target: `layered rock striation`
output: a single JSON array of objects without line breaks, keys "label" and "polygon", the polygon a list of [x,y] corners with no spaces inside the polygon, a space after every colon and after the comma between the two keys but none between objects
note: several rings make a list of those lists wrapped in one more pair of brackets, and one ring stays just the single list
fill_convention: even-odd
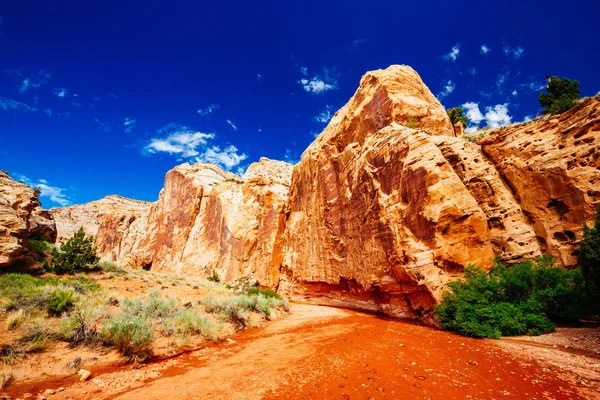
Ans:
[{"label": "layered rock striation", "polygon": [[34,257],[28,249],[28,243],[30,239],[54,241],[56,237],[56,227],[51,215],[48,211],[42,209],[36,191],[25,184],[15,181],[6,173],[0,171],[0,268],[15,266],[26,266],[34,262]]}]

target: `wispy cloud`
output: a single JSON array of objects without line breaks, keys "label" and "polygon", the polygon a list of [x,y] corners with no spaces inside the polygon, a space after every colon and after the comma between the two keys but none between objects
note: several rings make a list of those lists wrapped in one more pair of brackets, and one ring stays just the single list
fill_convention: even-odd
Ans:
[{"label": "wispy cloud", "polygon": [[336,76],[335,69],[331,68],[323,68],[323,72],[308,79],[308,71],[306,67],[301,67],[301,74],[306,77],[301,79],[298,82],[303,88],[305,92],[316,94],[321,94],[327,91],[332,90],[337,88],[337,81]]},{"label": "wispy cloud", "polygon": [[296,164],[298,163],[300,158],[299,154],[291,149],[285,149],[284,161],[291,164]]},{"label": "wispy cloud", "polygon": [[477,73],[477,69],[473,67],[468,69],[469,74],[474,75]]},{"label": "wispy cloud", "polygon": [[449,53],[442,56],[444,60],[455,62],[456,61],[460,54],[460,47],[461,47],[460,43],[457,43],[451,50]]},{"label": "wispy cloud", "polygon": [[33,111],[33,112],[37,111],[37,108],[28,105],[24,103],[20,102],[1,96],[0,97],[0,109],[3,109],[5,111]]},{"label": "wispy cloud", "polygon": [[137,120],[131,117],[126,117],[124,121],[125,133],[131,133],[134,128],[135,128],[136,121]]},{"label": "wispy cloud", "polygon": [[49,185],[47,180],[41,179],[34,181],[23,175],[16,174],[16,177],[24,183],[31,187],[40,189],[40,197],[48,197],[52,201],[64,207],[70,205],[71,201],[65,192],[68,190],[66,189],[57,187]]},{"label": "wispy cloud", "polygon": [[53,93],[58,97],[61,98],[65,98],[66,96],[67,98],[68,92],[66,89],[62,88],[56,88]]},{"label": "wispy cloud", "polygon": [[318,115],[314,117],[314,121],[321,123],[328,123],[331,119],[333,116],[333,109],[330,105],[326,105],[324,110],[321,111]]},{"label": "wispy cloud", "polygon": [[26,92],[30,89],[36,89],[48,83],[48,81],[52,76],[52,71],[43,69],[35,69],[28,71],[22,68],[5,70],[4,72],[14,77],[17,82],[19,86],[18,90],[20,94],[24,94]]},{"label": "wispy cloud", "polygon": [[256,81],[260,83],[262,81],[263,77],[263,75],[261,73],[257,73],[256,78],[255,77]]},{"label": "wispy cloud", "polygon": [[212,104],[204,108],[201,108],[197,109],[198,114],[199,114],[202,116],[208,116],[220,108],[220,106],[216,104]]},{"label": "wispy cloud", "polygon": [[488,44],[482,44],[480,48],[480,53],[485,55],[489,53],[491,50],[491,48],[486,45]]},{"label": "wispy cloud", "polygon": [[353,41],[353,45],[359,45],[363,44],[367,42],[367,38],[358,38]]},{"label": "wispy cloud", "polygon": [[514,96],[518,96],[518,91],[517,90],[513,90],[512,95]]},{"label": "wispy cloud", "polygon": [[214,140],[217,136],[213,133],[206,133],[195,131],[183,126],[178,126],[174,124],[170,124],[158,131],[159,135],[166,135],[163,137],[152,138],[143,149],[144,154],[153,154],[162,152],[177,156],[180,159],[189,159],[202,162],[212,162],[228,170],[230,170],[238,165],[247,158],[247,154],[242,153],[233,145],[229,145],[221,149],[221,147],[216,145],[210,145],[210,141]]},{"label": "wispy cloud", "polygon": [[234,123],[234,122],[228,119],[226,121],[229,126],[230,126],[231,130],[235,131],[237,130],[237,126]]},{"label": "wispy cloud", "polygon": [[446,97],[452,93],[456,87],[455,82],[454,84],[452,80],[448,80],[444,86],[441,92],[437,94],[438,99],[442,99]]},{"label": "wispy cloud", "polygon": [[104,132],[109,132],[110,130],[110,123],[107,121],[103,121],[97,118],[95,118],[94,121],[96,122],[97,128],[99,131]]},{"label": "wispy cloud", "polygon": [[485,116],[481,111],[478,103],[472,102],[462,104],[470,123],[470,127],[478,126],[481,122],[485,121],[487,126],[494,128],[509,124],[511,123],[512,117],[509,115],[508,104],[500,104],[493,106],[489,106],[485,107]]},{"label": "wispy cloud", "polygon": [[532,80],[529,82],[518,85],[518,88],[526,91],[533,92],[537,92],[546,89],[547,85],[547,81],[542,81]]},{"label": "wispy cloud", "polygon": [[519,46],[512,48],[509,46],[503,46],[503,51],[506,56],[511,57],[515,59],[517,59],[523,56],[524,52],[524,48],[520,46]]}]

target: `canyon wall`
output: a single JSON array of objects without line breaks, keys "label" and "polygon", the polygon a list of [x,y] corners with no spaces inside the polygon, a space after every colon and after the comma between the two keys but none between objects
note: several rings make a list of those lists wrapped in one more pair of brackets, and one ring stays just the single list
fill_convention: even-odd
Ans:
[{"label": "canyon wall", "polygon": [[15,181],[6,173],[0,171],[0,268],[16,266],[28,266],[34,262],[34,256],[28,249],[28,243],[30,239],[55,241],[56,236],[56,229],[54,221],[48,211],[42,209],[36,191],[25,184]]},{"label": "canyon wall", "polygon": [[[254,275],[262,285],[276,288],[294,300],[362,309],[431,322],[432,311],[448,282],[462,275],[464,267],[473,263],[488,269],[496,255],[509,263],[550,252],[565,266],[575,266],[583,221],[593,222],[596,204],[600,203],[600,104],[596,97],[559,116],[549,116],[491,131],[488,136],[476,142],[469,139],[469,133],[458,138],[445,110],[413,69],[404,65],[366,73],[352,99],[336,113],[326,128],[307,149],[296,166],[263,158],[251,166],[242,178],[209,164],[183,164],[168,172],[158,202],[129,208],[120,206],[105,214],[69,211],[70,218],[96,231],[96,243],[103,258],[131,267],[203,276],[217,272],[225,282],[246,275]],[[63,211],[53,211],[61,233]]]}]

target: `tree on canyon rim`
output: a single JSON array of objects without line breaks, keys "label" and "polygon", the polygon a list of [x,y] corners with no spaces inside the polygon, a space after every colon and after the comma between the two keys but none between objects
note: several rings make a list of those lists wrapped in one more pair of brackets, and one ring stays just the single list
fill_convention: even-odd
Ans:
[{"label": "tree on canyon rim", "polygon": [[467,127],[468,122],[468,118],[464,113],[464,108],[459,106],[460,107],[457,107],[451,108],[447,110],[447,113],[453,125],[457,124],[458,122],[462,123],[463,127]]},{"label": "tree on canyon rim", "polygon": [[575,80],[571,80],[565,77],[561,79],[555,76],[550,78],[546,89],[546,93],[540,93],[538,100],[540,104],[545,109],[541,110],[543,114],[554,114],[564,112],[574,106],[576,100],[580,98],[579,82]]}]

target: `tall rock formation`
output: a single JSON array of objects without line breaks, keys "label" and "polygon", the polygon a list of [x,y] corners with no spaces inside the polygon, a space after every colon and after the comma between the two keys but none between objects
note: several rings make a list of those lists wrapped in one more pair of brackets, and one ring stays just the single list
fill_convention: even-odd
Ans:
[{"label": "tall rock formation", "polygon": [[13,180],[8,174],[0,171],[0,268],[17,265],[27,265],[35,261],[27,246],[29,239],[33,239],[54,241],[56,237],[56,227],[51,215],[46,211],[42,209],[35,190],[24,184]]},{"label": "tall rock formation", "polygon": [[121,260],[122,264],[134,267],[145,267],[153,270],[174,272],[182,274],[207,276],[216,271],[224,280],[232,280],[244,275],[254,275],[263,285],[272,286],[278,283],[279,263],[273,260],[274,255],[280,258],[280,245],[277,241],[277,233],[283,229],[283,208],[288,196],[292,165],[263,158],[259,162],[251,164],[243,178],[224,171],[212,164],[182,164],[169,171],[165,178],[165,186],[151,210],[146,234],[135,251]]},{"label": "tall rock formation", "polygon": [[592,222],[596,214],[596,207],[600,202],[600,97],[596,96],[560,115],[547,116],[534,121],[502,128],[481,141],[483,151],[505,179],[536,233],[543,251],[555,256],[566,266],[575,266],[577,262],[578,243],[582,236],[582,221]]}]

